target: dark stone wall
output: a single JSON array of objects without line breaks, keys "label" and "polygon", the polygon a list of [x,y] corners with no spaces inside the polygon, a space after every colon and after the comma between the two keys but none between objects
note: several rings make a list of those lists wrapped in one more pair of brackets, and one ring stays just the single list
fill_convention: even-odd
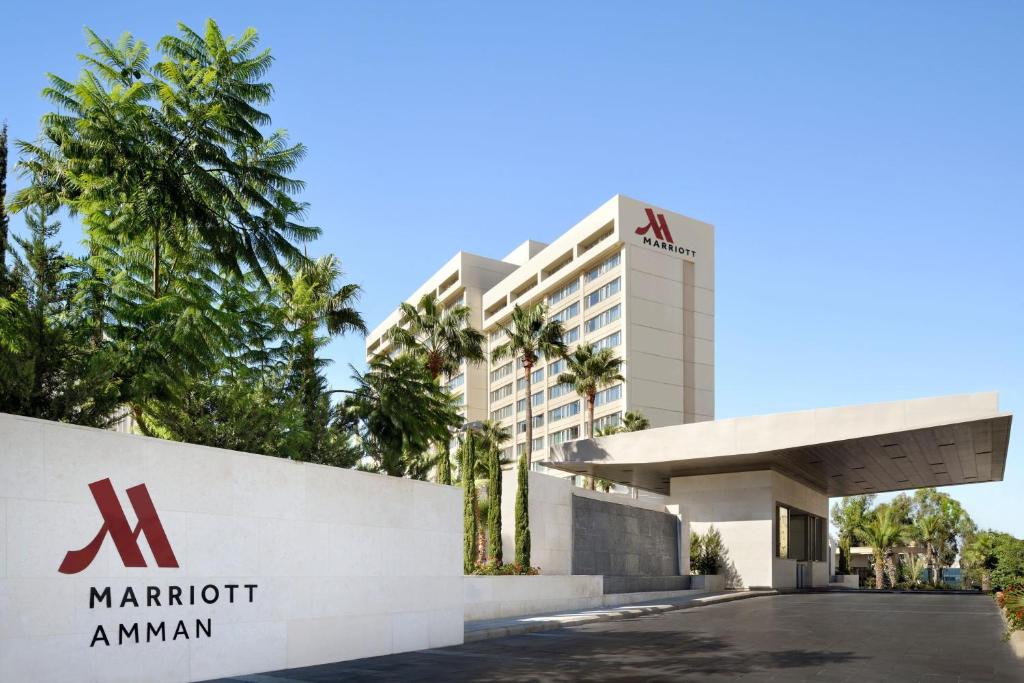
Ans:
[{"label": "dark stone wall", "polygon": [[604,575],[615,577],[665,577],[679,574],[678,557],[678,519],[670,514],[573,495],[572,502],[573,537],[572,574]]}]

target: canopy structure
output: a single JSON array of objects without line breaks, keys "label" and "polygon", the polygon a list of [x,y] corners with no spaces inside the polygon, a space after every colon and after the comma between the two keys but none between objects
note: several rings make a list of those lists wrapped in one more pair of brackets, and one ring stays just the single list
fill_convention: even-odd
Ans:
[{"label": "canopy structure", "polygon": [[988,392],[821,409],[692,423],[570,442],[550,448],[546,466],[578,474],[584,474],[667,495],[672,477],[772,469],[831,497],[1002,480],[1008,448],[1012,414],[998,412],[998,393]]}]

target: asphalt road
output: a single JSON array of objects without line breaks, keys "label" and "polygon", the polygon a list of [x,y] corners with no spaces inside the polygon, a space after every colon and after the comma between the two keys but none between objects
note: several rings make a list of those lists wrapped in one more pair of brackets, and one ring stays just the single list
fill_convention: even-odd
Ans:
[{"label": "asphalt road", "polygon": [[226,679],[270,683],[357,681],[502,681],[551,680],[794,681],[913,682],[1024,681],[1024,661],[1016,659],[1002,638],[1003,624],[993,601],[985,596],[821,593],[763,597],[695,609],[483,641],[467,645]]}]

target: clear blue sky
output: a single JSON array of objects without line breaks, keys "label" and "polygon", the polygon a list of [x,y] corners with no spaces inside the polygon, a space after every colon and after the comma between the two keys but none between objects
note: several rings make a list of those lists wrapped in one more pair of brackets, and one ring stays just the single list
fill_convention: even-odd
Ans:
[{"label": "clear blue sky", "polygon": [[[526,238],[549,241],[617,192],[631,195],[717,225],[717,415],[723,417],[980,390],[1000,390],[1003,410],[1024,411],[1024,236],[1024,4],[1018,2],[776,3],[491,3],[220,3],[187,1],[171,3],[8,3],[1,47],[0,118],[8,119],[13,137],[32,137],[45,106],[38,96],[47,70],[74,77],[86,25],[111,38],[128,29],[152,44],[180,20],[198,27],[210,15],[232,34],[254,25],[275,54],[273,119],[311,149],[298,175],[307,180],[312,222],[325,230],[314,252],[335,252],[365,291],[361,307],[371,326],[458,249],[499,257]],[[952,488],[979,523],[1024,536],[1024,423],[1016,425],[1004,482]],[[362,364],[362,340],[354,337],[331,344],[331,385],[345,385],[349,363]],[[64,243],[76,245],[81,233],[67,224]]]}]

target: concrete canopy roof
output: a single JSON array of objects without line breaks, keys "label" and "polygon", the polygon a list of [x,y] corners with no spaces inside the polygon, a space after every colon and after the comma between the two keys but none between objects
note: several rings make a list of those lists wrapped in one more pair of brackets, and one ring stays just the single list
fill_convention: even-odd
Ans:
[{"label": "concrete canopy roof", "polygon": [[572,473],[585,474],[667,495],[671,477],[772,469],[833,497],[987,481],[1001,481],[1004,473],[1012,415],[998,412],[998,393],[988,392],[822,409],[693,423],[570,442],[549,448],[549,459],[540,464]]}]

